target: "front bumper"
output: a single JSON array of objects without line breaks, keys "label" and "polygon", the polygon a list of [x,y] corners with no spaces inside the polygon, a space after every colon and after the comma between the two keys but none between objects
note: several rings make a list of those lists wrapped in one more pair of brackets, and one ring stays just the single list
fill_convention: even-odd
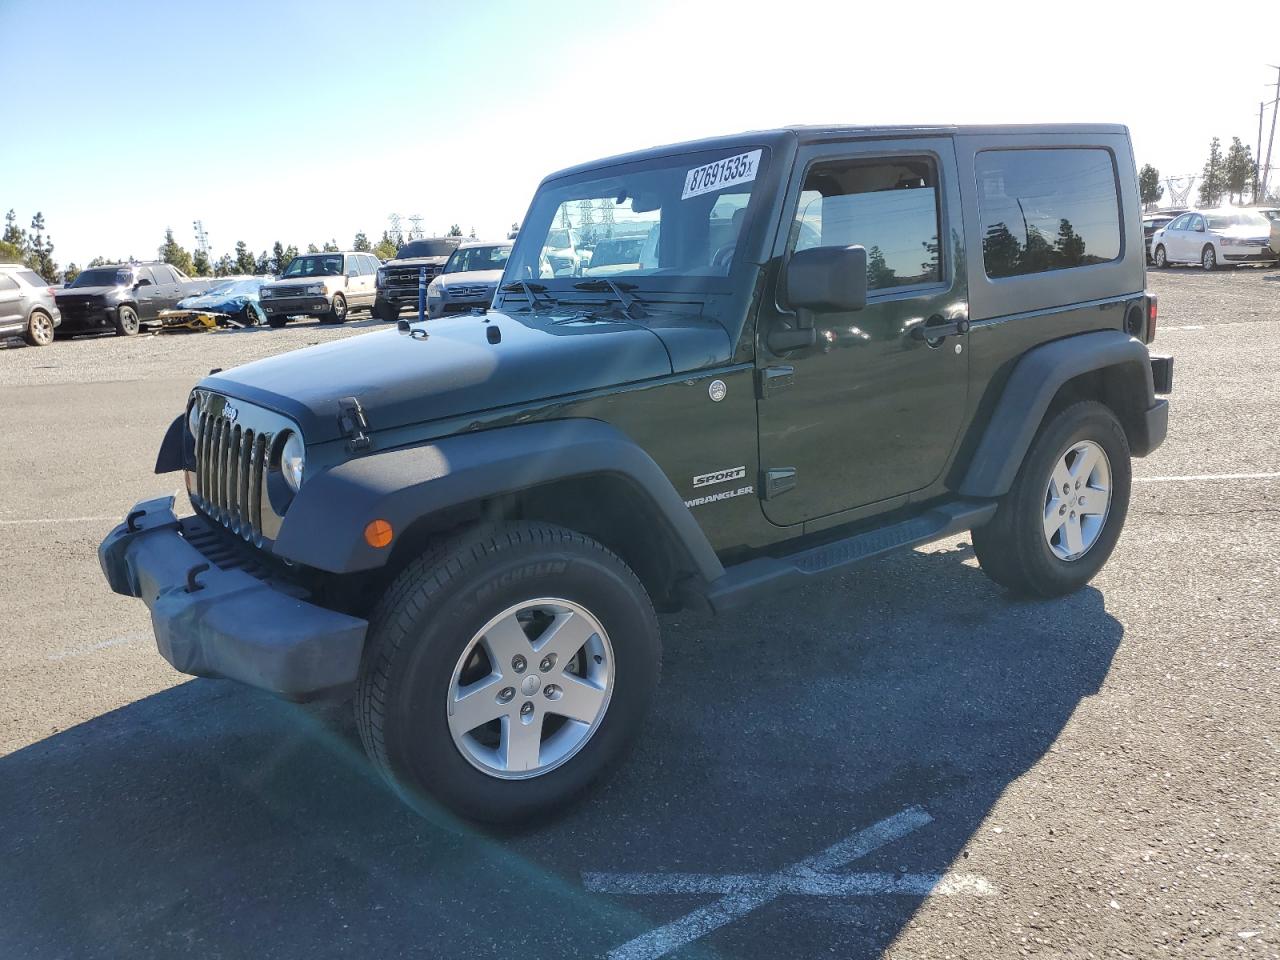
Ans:
[{"label": "front bumper", "polygon": [[137,503],[126,521],[111,531],[99,547],[100,565],[113,592],[140,598],[149,607],[159,652],[178,671],[196,676],[231,679],[298,701],[346,691],[355,683],[368,622],[306,602],[222,559],[219,566],[202,554],[186,535],[189,528],[174,515],[172,496]]},{"label": "front bumper", "polygon": [[55,318],[55,323],[65,330],[95,330],[112,326],[116,318],[116,308],[112,306],[93,304],[84,306],[58,307],[59,318]]},{"label": "front bumper", "polygon": [[332,302],[327,296],[303,296],[301,297],[279,297],[260,300],[260,307],[266,315],[285,316],[307,314],[329,313],[332,309]]},{"label": "front bumper", "polygon": [[1232,246],[1222,245],[1220,249],[1223,262],[1240,263],[1255,262],[1260,263],[1273,262],[1277,261],[1277,255],[1267,246]]}]

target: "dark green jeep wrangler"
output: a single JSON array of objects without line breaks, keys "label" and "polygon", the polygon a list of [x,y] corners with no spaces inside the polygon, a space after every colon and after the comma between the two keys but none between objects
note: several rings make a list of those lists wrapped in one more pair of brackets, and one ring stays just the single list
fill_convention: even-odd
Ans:
[{"label": "dark green jeep wrangler", "polygon": [[[1102,567],[1119,538],[1130,496],[1130,458],[1150,453],[1165,437],[1172,361],[1149,356],[1157,305],[1144,291],[1144,247],[1128,131],[1119,126],[790,128],[657,148],[569,169],[545,179],[533,200],[492,308],[308,348],[207,377],[164,438],[156,471],[183,471],[194,515],[178,517],[171,498],[139,503],[99,548],[110,587],[149,605],[161,654],[183,673],[238,680],[296,700],[353,693],[360,731],[373,762],[408,799],[434,798],[467,817],[503,821],[557,808],[605,768],[636,730],[658,682],[660,647],[655,610],[697,604],[719,611],[856,561],[970,529],[981,566],[1009,590],[1048,598],[1080,588]],[[555,270],[551,234],[577,236],[582,270]],[[597,242],[626,239],[629,260],[592,270],[588,253]]]}]

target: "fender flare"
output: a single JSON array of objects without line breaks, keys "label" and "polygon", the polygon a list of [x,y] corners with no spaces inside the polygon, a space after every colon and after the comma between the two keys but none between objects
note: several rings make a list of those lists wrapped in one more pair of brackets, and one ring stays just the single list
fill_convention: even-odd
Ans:
[{"label": "fender flare", "polygon": [[381,568],[391,551],[368,546],[362,533],[371,519],[386,519],[397,533],[407,530],[417,519],[478,500],[511,494],[556,481],[600,474],[626,479],[644,497],[690,559],[690,567],[708,582],[723,574],[723,567],[704,533],[663,471],[643,449],[610,424],[597,420],[574,418],[515,425],[455,435],[419,445],[389,450],[347,461],[305,482],[287,511],[274,547],[275,555],[337,574]]},{"label": "fender flare", "polygon": [[[1153,377],[1148,349],[1141,341],[1118,330],[1104,330],[1071,336],[1035,347],[1020,358],[1008,379],[958,490],[961,495],[973,497],[998,497],[1008,492],[1054,397],[1065,383],[1081,374],[1116,366],[1133,366],[1133,376],[1143,378],[1144,413],[1160,406],[1154,396]],[[1139,437],[1134,445],[1135,454],[1141,456],[1162,440],[1162,435],[1152,444],[1148,437]]]}]

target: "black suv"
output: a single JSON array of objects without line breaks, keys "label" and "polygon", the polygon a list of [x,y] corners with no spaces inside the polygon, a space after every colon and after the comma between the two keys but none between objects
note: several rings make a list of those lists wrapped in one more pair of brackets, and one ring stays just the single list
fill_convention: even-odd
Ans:
[{"label": "black suv", "polygon": [[188,296],[206,292],[215,281],[209,278],[192,279],[170,264],[159,262],[103,265],[86,269],[69,284],[56,291],[56,303],[62,315],[62,324],[58,331],[59,338],[75,333],[114,329],[118,335],[135,336],[145,324],[158,322],[160,311],[175,308],[178,301]]},{"label": "black suv", "polygon": [[[663,147],[573,168],[548,177],[535,194],[491,309],[325,344],[212,375],[198,384],[161,444],[157,472],[183,470],[195,516],[178,519],[171,497],[138,503],[99,548],[110,587],[149,605],[161,654],[183,673],[239,680],[296,699],[354,692],[359,730],[372,761],[405,798],[434,797],[466,816],[502,821],[556,809],[606,767],[637,729],[659,678],[658,608],[732,609],[780,588],[884,553],[971,529],[977,558],[990,576],[1013,592],[1048,598],[1078,589],[1099,571],[1118,541],[1130,499],[1130,457],[1150,454],[1165,438],[1172,361],[1149,356],[1157,303],[1146,293],[1141,221],[1129,135],[1123,126],[788,128]],[[634,261],[600,276],[557,275],[547,253],[566,229],[590,243],[616,236],[644,236]]]},{"label": "black suv", "polygon": [[440,237],[412,240],[401,246],[394,258],[384,263],[377,271],[375,300],[372,310],[373,316],[386,321],[396,320],[404,308],[417,306],[419,299],[419,283],[424,280],[427,284],[442,272],[450,257],[463,241],[463,237]]}]

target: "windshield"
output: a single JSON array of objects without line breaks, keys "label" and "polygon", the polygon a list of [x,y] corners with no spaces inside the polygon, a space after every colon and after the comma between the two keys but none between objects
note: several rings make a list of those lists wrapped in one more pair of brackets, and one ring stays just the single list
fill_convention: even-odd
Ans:
[{"label": "windshield", "polygon": [[334,276],[343,274],[343,256],[339,254],[322,254],[318,255],[302,255],[292,260],[281,275],[282,278],[323,276]]},{"label": "windshield", "polygon": [[1250,211],[1234,211],[1222,213],[1206,213],[1206,218],[1208,229],[1213,230],[1226,230],[1234,228],[1252,228],[1265,231],[1269,229],[1269,222],[1263,215]]},{"label": "windshield", "polygon": [[401,246],[397,252],[396,259],[401,259],[448,256],[458,248],[461,238],[432,238],[434,239],[415,240]]},{"label": "windshield", "polygon": [[67,288],[82,287],[107,286],[122,286],[131,284],[131,274],[129,270],[121,268],[91,268],[82,272],[69,284]]},{"label": "windshield", "polygon": [[511,243],[504,245],[467,247],[456,250],[443,269],[443,273],[451,273],[473,271],[502,270],[505,266],[512,249]]},{"label": "windshield", "polygon": [[[507,266],[504,281],[602,276],[614,277],[703,278],[727,276],[733,263],[757,176],[767,161],[767,151],[757,149],[735,153],[723,150],[642,161],[622,167],[602,168],[545,184],[535,198]],[[660,279],[647,285],[660,289]]]}]

